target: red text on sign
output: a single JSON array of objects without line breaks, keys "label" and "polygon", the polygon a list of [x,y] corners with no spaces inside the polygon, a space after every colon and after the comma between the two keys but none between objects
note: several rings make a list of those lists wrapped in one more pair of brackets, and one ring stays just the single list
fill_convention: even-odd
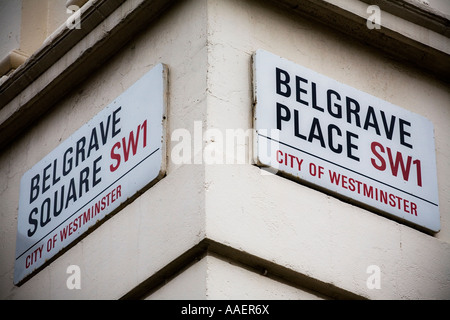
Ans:
[{"label": "red text on sign", "polygon": [[301,171],[301,166],[303,162],[303,159],[299,159],[297,156],[287,153],[285,153],[280,150],[279,149],[276,153],[276,157],[277,161],[279,164],[283,164],[292,168],[298,168],[299,171]]},{"label": "red text on sign", "polygon": [[36,261],[42,257],[43,246],[45,245],[42,245],[28,255],[26,259],[25,264],[26,268],[28,268],[36,262],[38,262]]},{"label": "red text on sign", "polygon": [[[371,147],[372,152],[377,159],[371,158],[371,163],[377,170],[384,171],[387,169],[387,163],[389,164],[391,171],[392,175],[396,177],[398,176],[399,168],[401,169],[402,176],[405,181],[409,181],[410,174],[412,165],[416,166],[417,186],[422,187],[421,165],[421,161],[417,159],[413,160],[411,156],[407,156],[405,160],[401,152],[397,152],[394,159],[392,151],[389,147],[385,147],[381,144],[377,142],[372,142]],[[388,160],[387,162],[383,156],[386,151]]]},{"label": "red text on sign", "polygon": [[[132,156],[135,156],[137,152],[140,138],[142,137],[142,148],[145,148],[147,145],[147,119],[142,124],[137,126],[136,132],[132,131],[129,134],[128,140],[123,136],[122,140],[114,144],[111,150],[111,159],[116,161],[116,163],[110,165],[110,171],[113,172],[117,170],[121,164],[123,155],[123,162],[128,162],[130,155],[130,151]],[[141,131],[143,132],[141,136]]]},{"label": "red text on sign", "polygon": [[330,182],[345,189],[355,192],[365,197],[390,206],[397,209],[416,216],[418,215],[418,208],[417,204],[413,202],[394,194],[363,182],[351,177],[348,177],[339,173],[337,173],[329,169],[329,174]]}]

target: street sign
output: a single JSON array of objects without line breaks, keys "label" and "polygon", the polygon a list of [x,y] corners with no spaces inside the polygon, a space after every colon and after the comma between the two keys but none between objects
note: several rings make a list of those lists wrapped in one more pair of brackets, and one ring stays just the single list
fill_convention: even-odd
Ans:
[{"label": "street sign", "polygon": [[20,191],[14,277],[14,283],[17,284],[96,224],[146,187],[162,178],[165,173],[165,139],[167,72],[165,65],[159,64],[145,75],[23,175],[20,186]]},{"label": "street sign", "polygon": [[254,79],[254,124],[256,132],[255,162],[268,170],[315,187],[359,205],[434,232],[440,230],[437,175],[433,124],[426,118],[332,79],[266,51],[258,50],[253,57]]}]

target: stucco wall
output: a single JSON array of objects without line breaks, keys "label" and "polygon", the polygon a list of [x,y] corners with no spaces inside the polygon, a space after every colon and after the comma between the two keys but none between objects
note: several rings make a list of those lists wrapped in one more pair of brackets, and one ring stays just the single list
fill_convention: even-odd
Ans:
[{"label": "stucco wall", "polygon": [[[434,237],[340,200],[278,176],[263,175],[259,168],[249,165],[226,165],[206,166],[206,207],[207,217],[206,236],[215,240],[265,258],[303,273],[370,298],[400,299],[405,298],[449,298],[450,248],[449,192],[448,145],[450,111],[448,107],[450,96],[447,86],[411,67],[392,60],[364,45],[360,44],[329,28],[264,4],[263,3],[232,1],[211,1],[208,6],[210,47],[208,87],[211,93],[208,102],[208,125],[224,128],[249,128],[252,122],[250,65],[252,53],[257,49],[262,48],[356,88],[426,117],[434,123],[435,131],[441,219],[441,231]],[[366,285],[367,269],[371,265],[378,265],[381,270],[381,290],[369,290]]]},{"label": "stucco wall", "polygon": [[[205,111],[206,95],[206,10],[202,1],[187,1],[173,7],[160,19],[127,45],[117,56],[103,63],[103,67],[73,91],[25,134],[0,155],[1,180],[1,240],[3,244],[0,250],[0,290],[2,298],[22,299],[27,298],[50,299],[78,298],[91,299],[117,299],[201,240],[204,233],[204,211],[203,186],[204,174],[201,166],[176,166],[169,162],[166,177],[147,192],[21,286],[16,288],[12,283],[20,178],[24,173],[154,66],[162,61],[169,67],[169,132],[175,128],[191,128],[195,119],[201,119]],[[66,286],[68,265],[80,265],[82,289],[70,291]]]},{"label": "stucco wall", "polygon": [[170,281],[157,291],[144,298],[150,300],[193,300],[202,299],[225,300],[319,300],[326,298],[315,292],[307,291],[301,288],[297,288],[290,285],[264,276],[232,263],[213,256],[207,256],[194,264],[188,269]]},{"label": "stucco wall", "polygon": [[15,1],[9,0],[7,1],[2,1],[0,4],[0,11],[2,14],[2,18],[0,22],[0,27],[4,30],[9,30],[9,32],[2,32],[0,35],[0,41],[2,45],[0,49],[0,59],[7,55],[11,51],[20,47],[20,31],[21,19],[16,17],[20,17],[21,5],[21,1]]},{"label": "stucco wall", "polygon": [[[206,237],[299,274],[371,299],[450,298],[450,226],[449,157],[450,115],[448,86],[414,67],[397,61],[330,28],[308,20],[265,1],[211,0],[186,0],[175,3],[155,22],[130,41],[116,55],[54,106],[50,112],[0,154],[0,220],[2,246],[0,250],[0,297],[12,299],[31,298],[58,299],[64,298],[113,299],[120,298]],[[358,89],[431,119],[435,127],[441,222],[441,231],[435,235],[427,234],[282,177],[267,174],[251,163],[251,153],[244,164],[208,164],[202,156],[193,152],[189,163],[174,163],[171,152],[182,140],[169,138],[178,129],[191,134],[191,146],[204,139],[204,146],[224,151],[222,143],[227,129],[252,129],[252,75],[251,56],[258,49],[264,49]],[[26,282],[20,287],[13,286],[14,257],[20,177],[30,168],[154,66],[162,62],[169,67],[168,156],[167,176]],[[247,278],[248,292],[256,297],[314,298],[284,284],[244,271],[208,256],[149,298],[177,298],[187,283],[196,282],[193,297],[222,298],[241,298],[243,282],[224,287],[230,277]],[[82,290],[68,290],[66,268],[73,264],[81,266]],[[370,290],[366,284],[369,265],[378,265],[381,271],[381,289]],[[274,290],[264,296],[266,285]],[[102,33],[102,24],[94,32]],[[211,294],[200,294],[203,289]],[[247,153],[251,150],[247,141]]]}]

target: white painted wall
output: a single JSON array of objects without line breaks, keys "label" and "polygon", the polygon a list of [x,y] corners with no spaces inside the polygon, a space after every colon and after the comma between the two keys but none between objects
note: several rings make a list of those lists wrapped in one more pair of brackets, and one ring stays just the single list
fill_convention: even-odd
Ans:
[{"label": "white painted wall", "polygon": [[213,256],[208,255],[185,271],[170,281],[159,290],[145,298],[148,300],[196,300],[200,299],[221,300],[321,300],[325,298],[316,293],[303,290],[264,276]]},{"label": "white painted wall", "polygon": [[450,16],[450,2],[446,0],[428,0],[429,6],[434,9],[448,16]]},{"label": "white painted wall", "polygon": [[[169,162],[166,177],[143,195],[61,256],[20,287],[13,286],[12,278],[13,274],[20,178],[30,168],[158,63],[163,62],[169,66],[169,132],[177,128],[192,128],[194,120],[202,118],[205,111],[206,97],[206,13],[204,2],[195,0],[181,3],[175,6],[137,38],[132,40],[122,51],[71,93],[48,114],[10,147],[0,154],[0,234],[2,245],[0,249],[0,297],[10,299],[99,299],[117,299],[204,238],[204,168],[199,165],[176,166]],[[80,266],[82,290],[67,290],[67,267],[74,264]],[[123,8],[104,23],[110,23],[119,17]],[[103,25],[98,27],[97,32],[102,32]]]},{"label": "white painted wall", "polygon": [[[412,67],[400,63],[327,27],[300,17],[263,1],[215,0],[186,0],[175,4],[156,22],[127,44],[114,58],[105,62],[102,68],[74,90],[49,113],[0,155],[0,297],[6,299],[38,298],[43,299],[118,299],[206,237],[225,245],[261,258],[293,271],[371,299],[441,299],[450,297],[450,182],[448,138],[450,134],[450,93],[446,85]],[[260,47],[346,84],[427,117],[435,126],[442,231],[431,236],[282,177],[264,174],[254,164],[179,164],[168,161],[167,176],[20,287],[12,285],[20,177],[31,167],[160,61],[169,67],[169,99],[168,136],[177,129],[187,129],[195,140],[196,127],[203,133],[210,129],[222,134],[227,129],[250,129],[252,125],[251,55]],[[149,297],[150,298],[254,298],[316,298],[288,285],[277,282],[213,257],[208,256]],[[82,273],[82,290],[68,290],[66,268],[73,264],[80,265]],[[381,290],[369,290],[366,285],[368,265],[378,265],[381,270]],[[213,134],[205,139],[205,146],[219,145],[220,141]],[[123,6],[104,23],[117,21]],[[168,151],[172,150],[180,141],[168,141]],[[181,295],[180,290],[191,283],[193,289]],[[101,24],[94,32],[103,32]]]},{"label": "white painted wall", "polygon": [[[450,112],[449,107],[450,95],[444,84],[411,68],[391,60],[337,32],[270,6],[250,1],[230,1],[209,1],[208,11],[210,35],[208,125],[223,128],[249,128],[251,124],[251,79],[249,70],[251,55],[256,49],[262,48],[361,90],[422,115],[431,120],[435,128],[442,231],[433,237],[358,207],[353,206],[325,194],[277,176],[262,175],[260,169],[250,165],[206,166],[206,214],[207,218],[206,235],[214,240],[278,263],[299,272],[371,298],[399,299],[444,298],[450,296],[450,284],[448,280],[450,256],[449,184],[450,172],[447,166],[449,154],[448,144]],[[379,265],[382,275],[382,289],[368,290],[366,268],[371,265]]]},{"label": "white painted wall", "polygon": [[20,40],[21,18],[22,0],[2,0],[0,4],[0,59],[1,59],[11,52],[11,51],[20,47]]}]

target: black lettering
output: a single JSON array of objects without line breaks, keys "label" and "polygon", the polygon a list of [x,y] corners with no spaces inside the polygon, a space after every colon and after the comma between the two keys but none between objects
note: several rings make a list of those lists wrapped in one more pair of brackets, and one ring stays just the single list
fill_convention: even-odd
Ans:
[{"label": "black lettering", "polygon": [[296,76],[296,98],[297,102],[301,103],[307,106],[308,106],[308,102],[301,99],[301,93],[305,93],[306,95],[307,91],[305,89],[301,88],[301,82],[308,83],[308,80],[300,77],[298,76]]},{"label": "black lettering", "polygon": [[[89,159],[91,152],[91,150],[95,149],[96,152],[99,148],[97,133],[95,126],[92,130],[90,139],[88,151],[87,156]],[[101,122],[100,125],[101,129],[100,129],[102,132],[102,126],[103,122]],[[108,116],[108,120],[110,119]],[[102,135],[102,139],[103,141],[103,137]]]},{"label": "black lettering", "polygon": [[300,134],[299,126],[300,127],[299,111],[298,110],[294,110],[294,134],[295,136],[304,140],[306,140],[306,136]]},{"label": "black lettering", "polygon": [[[347,117],[347,121],[350,125],[352,122],[351,116],[352,114],[354,115],[355,123],[356,126],[361,127],[359,114],[360,110],[360,106],[358,102],[355,100],[349,97],[346,97],[346,105]],[[355,107],[353,108],[352,109],[352,104]]]},{"label": "black lettering", "polygon": [[372,106],[369,106],[364,125],[364,130],[368,130],[368,128],[369,126],[374,128],[377,134],[377,135],[381,135],[376,117],[375,112]]},{"label": "black lettering", "polygon": [[392,140],[395,124],[396,117],[395,116],[391,116],[391,120],[389,126],[388,128],[388,126],[386,117],[384,111],[380,111],[384,128],[386,135],[386,137],[390,140]]},{"label": "black lettering", "polygon": [[354,138],[358,139],[358,135],[351,132],[347,131],[346,137],[347,147],[347,157],[348,157],[359,162],[360,160],[360,159],[352,154],[352,149],[358,150],[358,146],[352,143],[352,138]]},{"label": "black lettering", "polygon": [[[331,96],[334,95],[339,102],[341,99],[340,95],[335,91],[331,89],[330,88],[327,92],[327,106],[329,114],[334,117],[339,119],[342,118],[342,106],[336,103],[332,104],[332,100]],[[335,107],[336,111],[333,110],[333,106]]]},{"label": "black lettering", "polygon": [[33,208],[29,215],[29,219],[28,220],[30,225],[34,226],[34,228],[32,229],[28,229],[27,233],[28,237],[32,237],[33,236],[37,229],[38,223],[37,219],[34,218],[33,215],[38,214],[38,210],[37,208]]},{"label": "black lettering", "polygon": [[[50,206],[51,208],[50,201],[51,203],[50,198],[46,198],[43,202],[41,206],[40,225],[42,227],[43,227],[48,224],[51,220],[50,213]],[[46,210],[45,208],[46,206]]]},{"label": "black lettering", "polygon": [[47,171],[51,168],[51,163],[45,167],[43,171],[42,188],[42,194],[44,194],[50,187],[50,185],[46,185],[46,182],[50,179],[50,175]]},{"label": "black lettering", "polygon": [[[108,137],[108,133],[110,124],[111,116],[108,116],[107,121],[106,129],[105,130],[103,120],[100,124],[100,130],[102,142],[103,145],[105,145],[107,141]],[[120,110],[120,108],[113,112],[113,118],[114,116],[116,111]],[[114,123],[113,125],[114,128]],[[114,122],[114,118],[113,121]]]},{"label": "black lettering", "polygon": [[121,107],[118,107],[113,113],[113,125],[112,138],[113,138],[121,132],[121,127],[117,128],[118,123],[120,122],[120,118],[116,116],[118,115],[117,114],[121,109]]},{"label": "black lettering", "polygon": [[[310,132],[308,139],[309,142],[312,142],[313,139],[318,139],[322,147],[324,148],[326,147],[321,128],[319,120],[316,118],[314,118],[312,122],[312,124]],[[316,133],[317,131],[317,135]]]},{"label": "black lettering", "polygon": [[60,177],[57,176],[57,159],[55,159],[53,163],[53,185],[54,185],[58,182],[60,181]]},{"label": "black lettering", "polygon": [[341,144],[340,145],[339,143],[337,147],[334,147],[333,140],[333,135],[332,131],[334,130],[336,131],[338,136],[342,136],[342,132],[341,132],[340,128],[333,124],[330,124],[328,127],[328,140],[329,148],[334,152],[338,154],[342,153],[343,148]]},{"label": "black lettering", "polygon": [[65,209],[67,209],[70,200],[77,201],[77,198],[75,184],[74,178],[73,177],[70,181],[70,182],[67,195]]},{"label": "black lettering", "polygon": [[31,179],[30,198],[30,204],[34,202],[37,198],[38,197],[40,188],[39,187],[40,175],[38,174]]},{"label": "black lettering", "polygon": [[[85,160],[85,149],[86,139],[87,138],[83,137],[77,141],[76,146],[76,162],[75,167],[78,167],[79,164]],[[81,154],[81,161],[79,161],[80,156]]]},{"label": "black lettering", "polygon": [[65,186],[63,184],[60,191],[60,195],[59,208],[58,207],[58,190],[55,191],[54,196],[54,210],[53,214],[55,218],[56,217],[62,212],[64,199],[64,190]]},{"label": "black lettering", "polygon": [[89,192],[89,167],[85,167],[80,173],[79,190],[79,195],[77,196],[81,197],[83,193],[83,184],[84,186],[84,190],[86,193]]},{"label": "black lettering", "polygon": [[65,151],[63,158],[63,175],[66,176],[71,172],[73,164],[73,159],[71,156],[68,160],[67,158],[67,155],[72,153],[74,148],[70,147]]},{"label": "black lettering", "polygon": [[400,143],[405,146],[409,148],[413,149],[413,146],[405,141],[405,136],[411,137],[411,135],[409,132],[405,131],[404,125],[411,127],[411,123],[407,121],[400,118],[399,120],[400,134]]},{"label": "black lettering", "polygon": [[97,175],[101,170],[101,166],[98,166],[98,162],[102,159],[102,156],[99,156],[93,163],[93,187],[94,187],[101,182],[101,177],[97,177]]},{"label": "black lettering", "polygon": [[[285,97],[290,97],[291,95],[291,90],[290,85],[289,87],[290,78],[289,74],[285,71],[279,68],[276,68],[276,93]],[[285,79],[281,79],[281,75],[283,75]],[[285,89],[283,92],[282,87],[282,85]]]},{"label": "black lettering", "polygon": [[[276,114],[277,120],[277,129],[280,130],[282,129],[282,124],[281,126],[282,121],[289,121],[291,117],[291,114],[289,108],[282,104],[278,103],[277,104],[277,110]],[[282,113],[282,109],[286,110],[284,111],[285,115],[283,117]]]},{"label": "black lettering", "polygon": [[312,87],[312,108],[313,108],[319,111],[324,112],[324,109],[321,107],[317,105],[317,100],[316,87],[316,83],[313,82],[311,83]]}]

